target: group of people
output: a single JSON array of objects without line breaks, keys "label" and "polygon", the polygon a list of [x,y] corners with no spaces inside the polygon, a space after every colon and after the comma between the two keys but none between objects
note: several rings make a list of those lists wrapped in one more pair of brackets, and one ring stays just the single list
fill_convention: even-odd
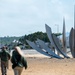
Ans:
[{"label": "group of people", "polygon": [[27,68],[27,62],[23,53],[21,50],[21,49],[19,46],[15,46],[13,51],[11,56],[9,52],[9,51],[6,46],[3,46],[1,49],[0,53],[1,65],[1,71],[2,75],[7,75],[7,70],[9,67],[9,60],[10,60],[12,64],[12,68],[14,72],[14,75],[22,75],[20,74],[22,73],[24,66],[26,70]]}]

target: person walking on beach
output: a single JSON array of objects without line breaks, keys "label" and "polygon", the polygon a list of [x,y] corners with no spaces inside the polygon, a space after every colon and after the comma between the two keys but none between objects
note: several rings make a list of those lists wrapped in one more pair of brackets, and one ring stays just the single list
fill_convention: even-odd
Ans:
[{"label": "person walking on beach", "polygon": [[1,64],[1,71],[2,75],[7,75],[8,63],[8,61],[10,58],[11,57],[8,51],[7,51],[5,46],[3,46],[1,52],[0,52]]},{"label": "person walking on beach", "polygon": [[21,75],[22,71],[23,71],[23,67],[25,67],[26,70],[27,68],[27,62],[24,56],[24,55],[21,50],[19,46],[16,46],[14,49],[13,53],[12,51],[12,56],[11,60],[12,64],[12,68],[14,71],[14,75]]},{"label": "person walking on beach", "polygon": [[[9,46],[5,46],[7,51],[10,53],[10,51],[8,47]],[[9,70],[9,59],[7,62],[7,67]]]}]

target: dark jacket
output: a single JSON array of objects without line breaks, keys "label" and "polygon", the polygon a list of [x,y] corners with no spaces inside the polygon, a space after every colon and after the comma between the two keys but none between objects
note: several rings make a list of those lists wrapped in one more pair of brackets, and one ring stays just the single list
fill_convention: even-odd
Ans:
[{"label": "dark jacket", "polygon": [[10,57],[10,53],[6,50],[2,50],[0,53],[1,62],[2,61],[4,61],[5,62],[9,60],[11,56]]},{"label": "dark jacket", "polygon": [[12,61],[12,66],[13,70],[16,66],[22,67],[26,67],[24,68],[27,69],[27,62],[25,58],[26,57],[21,56],[17,51],[13,51],[12,54],[11,63]]}]

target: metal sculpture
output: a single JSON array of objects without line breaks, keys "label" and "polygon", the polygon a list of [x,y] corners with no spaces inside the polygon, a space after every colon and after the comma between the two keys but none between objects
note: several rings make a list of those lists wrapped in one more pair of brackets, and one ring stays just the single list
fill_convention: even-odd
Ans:
[{"label": "metal sculpture", "polygon": [[58,38],[54,35],[53,35],[50,27],[46,24],[45,23],[46,31],[46,32],[51,43],[56,49],[57,51],[61,53],[64,57],[69,58],[69,56],[68,56],[63,52],[60,44],[59,45],[59,41]]},{"label": "metal sculpture", "polygon": [[35,43],[28,40],[26,40],[29,45],[34,49],[41,53],[42,54],[43,54],[50,57],[50,54],[49,54],[43,50],[38,47],[37,46]]},{"label": "metal sculpture", "polygon": [[69,39],[69,44],[72,56],[75,58],[75,38],[74,40],[75,33],[75,29],[72,28],[70,32]]},{"label": "metal sculpture", "polygon": [[62,42],[63,50],[66,54],[67,53],[67,49],[66,40],[66,35],[65,31],[66,33],[65,24],[65,18],[63,18],[63,29],[62,38]]},{"label": "metal sculpture", "polygon": [[72,56],[73,56],[74,59],[75,57],[75,5],[74,8],[74,28],[72,27],[70,32],[69,39],[69,44]]},{"label": "metal sculpture", "polygon": [[[50,41],[52,46],[56,48],[57,51],[61,53],[64,57],[68,58],[70,57],[66,55],[67,51],[66,39],[65,30],[65,19],[63,19],[63,35],[62,40],[63,38],[63,45],[62,43],[63,47],[63,50],[59,42],[59,39],[53,34],[52,33],[51,28],[46,24],[45,23],[46,31],[47,35]],[[39,52],[45,55],[50,56],[57,58],[61,58],[61,57],[57,55],[48,48],[42,40],[38,40],[39,44],[40,46],[41,44],[41,48],[42,46],[45,50],[45,51],[42,49],[38,47],[37,46],[35,43],[30,41],[26,40],[29,45],[33,48],[37,50]],[[75,57],[75,5],[74,8],[74,28],[72,27],[70,32],[69,39],[69,45],[71,53],[74,59]]]},{"label": "metal sculpture", "polygon": [[62,57],[59,56],[54,53],[44,42],[45,41],[43,41],[39,39],[37,39],[38,42],[40,46],[48,52],[48,54],[49,54],[53,57],[61,59]]},{"label": "metal sculpture", "polygon": [[61,59],[63,58],[59,56],[57,57],[58,56],[53,56],[53,55],[48,53],[47,51],[42,49],[38,47],[37,46],[35,43],[28,40],[26,40],[29,45],[34,49],[41,53],[42,54],[43,54],[50,57],[50,56],[53,57],[60,59]]}]

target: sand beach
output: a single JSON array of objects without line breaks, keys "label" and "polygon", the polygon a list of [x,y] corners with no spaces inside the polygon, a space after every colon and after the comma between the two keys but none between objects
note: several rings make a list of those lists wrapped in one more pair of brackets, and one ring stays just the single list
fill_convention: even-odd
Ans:
[{"label": "sand beach", "polygon": [[[27,70],[23,69],[22,75],[75,75],[75,59],[74,58],[66,59],[68,58],[63,59],[59,59],[47,57],[43,55],[39,54],[30,54],[32,55],[28,54],[25,54],[26,59],[28,63],[28,67]],[[12,65],[10,61],[8,72],[8,75],[14,75],[13,71],[11,67]],[[0,71],[0,75],[1,75],[1,71]],[[0,69],[1,70],[1,67]]]}]

